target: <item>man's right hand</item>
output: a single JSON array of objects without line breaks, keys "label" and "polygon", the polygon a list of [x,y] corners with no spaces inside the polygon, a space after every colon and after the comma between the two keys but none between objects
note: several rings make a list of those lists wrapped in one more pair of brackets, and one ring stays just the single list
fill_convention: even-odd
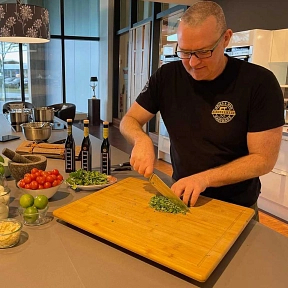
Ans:
[{"label": "man's right hand", "polygon": [[148,178],[152,175],[154,168],[155,157],[154,146],[152,141],[149,137],[145,135],[146,136],[138,140],[135,144],[133,149],[132,150],[130,159],[130,163],[134,170],[145,177]]}]

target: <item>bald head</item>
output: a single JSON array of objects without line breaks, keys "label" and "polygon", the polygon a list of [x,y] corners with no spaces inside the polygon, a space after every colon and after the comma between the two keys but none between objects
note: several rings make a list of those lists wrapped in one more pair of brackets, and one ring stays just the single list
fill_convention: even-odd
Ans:
[{"label": "bald head", "polygon": [[180,20],[182,25],[183,24],[193,27],[200,26],[207,18],[212,16],[215,17],[216,21],[216,28],[219,33],[222,33],[227,30],[227,27],[224,13],[222,9],[217,3],[210,1],[200,1],[198,2],[197,2],[185,11]]}]

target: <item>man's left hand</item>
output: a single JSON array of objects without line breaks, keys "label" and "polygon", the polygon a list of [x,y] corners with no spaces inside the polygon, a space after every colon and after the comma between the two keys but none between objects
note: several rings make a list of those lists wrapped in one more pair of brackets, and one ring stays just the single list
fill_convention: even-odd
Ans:
[{"label": "man's left hand", "polygon": [[181,179],[174,183],[171,187],[172,191],[179,197],[183,196],[183,201],[186,205],[190,204],[190,206],[194,206],[201,192],[203,192],[208,186],[207,180],[205,176],[200,174],[198,174],[192,175]]}]

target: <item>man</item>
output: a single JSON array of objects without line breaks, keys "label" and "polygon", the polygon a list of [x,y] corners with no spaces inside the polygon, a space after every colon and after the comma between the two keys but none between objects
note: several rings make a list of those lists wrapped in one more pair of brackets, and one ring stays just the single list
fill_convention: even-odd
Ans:
[{"label": "man", "polygon": [[220,6],[212,1],[201,1],[188,8],[180,20],[177,33],[178,39],[177,55],[182,60],[163,65],[153,74],[133,105],[123,118],[120,125],[121,133],[134,145],[131,155],[130,162],[134,169],[148,178],[153,171],[155,158],[152,140],[142,131],[142,126],[159,111],[167,128],[171,143],[171,158],[173,170],[173,177],[176,181],[171,188],[178,197],[182,196],[184,203],[194,206],[200,194],[232,203],[255,208],[261,187],[259,176],[271,171],[277,159],[284,121],[284,107],[282,91],[273,73],[262,67],[223,55],[232,35],[232,31],[226,27],[225,16]]}]

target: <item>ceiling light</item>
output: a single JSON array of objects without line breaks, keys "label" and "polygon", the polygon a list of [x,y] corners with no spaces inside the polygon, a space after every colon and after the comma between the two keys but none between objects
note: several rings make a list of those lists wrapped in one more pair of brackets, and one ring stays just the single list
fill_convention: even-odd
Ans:
[{"label": "ceiling light", "polygon": [[17,4],[12,3],[0,4],[0,41],[4,42],[23,43],[46,43],[50,41],[49,13],[47,9],[39,6],[23,4],[21,0],[17,0]]}]

